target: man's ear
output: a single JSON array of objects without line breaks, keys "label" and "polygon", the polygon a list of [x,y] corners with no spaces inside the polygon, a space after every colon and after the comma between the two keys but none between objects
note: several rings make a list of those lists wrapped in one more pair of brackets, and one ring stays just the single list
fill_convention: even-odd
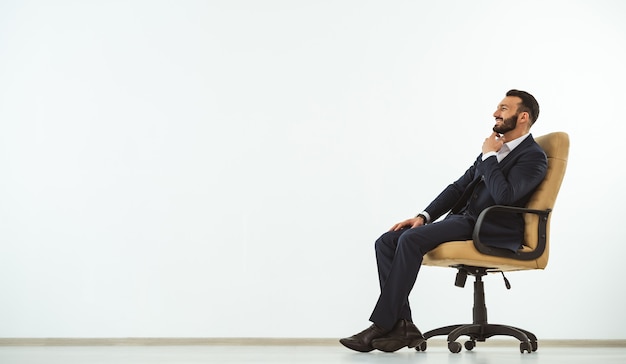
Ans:
[{"label": "man's ear", "polygon": [[528,112],[523,112],[519,113],[517,122],[519,123],[522,122],[530,125],[530,116]]}]

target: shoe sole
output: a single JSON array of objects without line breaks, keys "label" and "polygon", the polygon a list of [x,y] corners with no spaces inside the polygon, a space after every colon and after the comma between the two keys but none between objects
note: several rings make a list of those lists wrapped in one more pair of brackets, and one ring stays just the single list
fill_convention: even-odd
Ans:
[{"label": "shoe sole", "polygon": [[376,349],[385,352],[394,352],[404,347],[412,348],[416,347],[426,340],[422,338],[418,338],[407,340],[390,339],[380,338],[372,341],[372,346]]}]

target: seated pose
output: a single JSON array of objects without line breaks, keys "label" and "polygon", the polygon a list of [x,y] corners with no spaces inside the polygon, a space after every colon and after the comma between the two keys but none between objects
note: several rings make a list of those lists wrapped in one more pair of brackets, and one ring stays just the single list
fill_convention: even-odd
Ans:
[{"label": "seated pose", "polygon": [[[413,322],[408,297],[415,283],[424,255],[444,242],[471,239],[476,220],[481,211],[492,205],[503,205],[524,207],[535,189],[545,177],[547,166],[546,155],[528,132],[539,116],[539,105],[532,95],[524,91],[510,90],[494,112],[495,122],[492,134],[484,140],[481,154],[460,178],[448,186],[417,216],[395,224],[375,242],[375,248],[381,292],[370,318],[372,325],[364,331],[339,341],[346,347],[361,352],[369,352],[375,349],[392,352],[404,347],[415,347],[425,340]],[[518,214],[500,214],[494,213],[485,218],[480,241],[492,246],[516,251],[521,247],[524,231],[523,217]],[[445,214],[449,213],[443,220],[435,221]]]}]

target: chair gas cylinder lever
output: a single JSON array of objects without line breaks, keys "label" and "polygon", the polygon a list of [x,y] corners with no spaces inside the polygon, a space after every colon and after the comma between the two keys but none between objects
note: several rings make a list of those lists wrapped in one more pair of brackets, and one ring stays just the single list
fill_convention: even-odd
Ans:
[{"label": "chair gas cylinder lever", "polygon": [[501,273],[505,283],[506,288],[509,290],[511,289],[511,285],[509,281],[506,277],[503,271],[500,271],[500,273]]}]

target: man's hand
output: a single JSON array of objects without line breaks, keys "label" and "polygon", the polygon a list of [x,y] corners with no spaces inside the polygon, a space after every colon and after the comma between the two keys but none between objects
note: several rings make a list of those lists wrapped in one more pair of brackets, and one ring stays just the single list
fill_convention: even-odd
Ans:
[{"label": "man's hand", "polygon": [[500,137],[499,133],[493,132],[490,137],[486,138],[483,144],[482,149],[482,153],[485,154],[489,152],[497,152],[500,150],[504,143],[504,137]]},{"label": "man's hand", "polygon": [[424,225],[425,223],[424,219],[420,216],[417,217],[408,219],[401,222],[397,223],[391,227],[390,231],[397,231],[407,227],[412,228],[418,227]]}]

